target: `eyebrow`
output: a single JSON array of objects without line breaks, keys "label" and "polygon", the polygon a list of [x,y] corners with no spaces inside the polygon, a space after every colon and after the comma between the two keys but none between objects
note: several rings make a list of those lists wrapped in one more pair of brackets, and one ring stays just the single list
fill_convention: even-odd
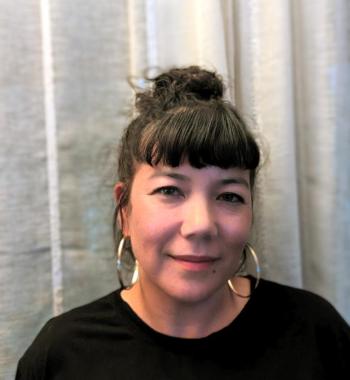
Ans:
[{"label": "eyebrow", "polygon": [[162,172],[157,172],[153,174],[149,177],[150,179],[158,177],[167,177],[183,181],[189,181],[190,179],[189,177],[175,172],[171,172],[161,171]]},{"label": "eyebrow", "polygon": [[[167,172],[163,171],[161,172],[157,172],[151,175],[149,179],[160,177],[167,177],[186,182],[190,181],[190,177],[187,176],[179,173],[173,172]],[[247,180],[243,178],[238,176],[239,177],[226,178],[220,179],[218,182],[223,185],[236,184],[245,186],[247,189],[251,189]]]},{"label": "eyebrow", "polygon": [[221,183],[225,185],[228,184],[237,184],[242,185],[248,188],[249,189],[250,187],[248,181],[241,177],[237,177],[233,178],[229,178],[221,180],[220,181]]}]

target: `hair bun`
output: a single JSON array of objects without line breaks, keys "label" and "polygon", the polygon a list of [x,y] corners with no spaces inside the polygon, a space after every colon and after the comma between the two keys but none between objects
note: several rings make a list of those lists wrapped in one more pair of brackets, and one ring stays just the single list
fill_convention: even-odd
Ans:
[{"label": "hair bun", "polygon": [[199,101],[208,101],[212,99],[220,100],[223,96],[224,89],[223,82],[220,76],[214,72],[206,70],[197,66],[191,66],[183,68],[175,68],[160,74],[152,79],[148,79],[151,83],[150,89],[136,93],[135,105],[138,112],[143,117],[145,122],[149,119],[159,118],[166,112],[174,107],[187,106],[191,103],[195,103]]},{"label": "hair bun", "polygon": [[162,74],[153,79],[154,83],[154,97],[165,97],[172,96],[179,99],[184,98],[193,98],[199,100],[206,100],[222,98],[224,90],[222,79],[214,72],[209,71],[196,66],[191,66],[186,68],[176,68]]}]

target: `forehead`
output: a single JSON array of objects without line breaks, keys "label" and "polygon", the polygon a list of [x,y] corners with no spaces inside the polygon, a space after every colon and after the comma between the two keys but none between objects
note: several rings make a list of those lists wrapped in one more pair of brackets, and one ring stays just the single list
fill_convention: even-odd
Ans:
[{"label": "forehead", "polygon": [[153,166],[143,163],[138,164],[135,171],[134,181],[147,181],[151,182],[159,179],[166,178],[184,182],[190,182],[200,181],[204,183],[211,182],[218,182],[221,184],[227,184],[232,183],[244,186],[250,188],[250,171],[245,169],[237,168],[230,168],[224,169],[217,166],[206,166],[202,168],[196,168],[192,166],[187,162],[184,163],[176,167],[160,164]]}]

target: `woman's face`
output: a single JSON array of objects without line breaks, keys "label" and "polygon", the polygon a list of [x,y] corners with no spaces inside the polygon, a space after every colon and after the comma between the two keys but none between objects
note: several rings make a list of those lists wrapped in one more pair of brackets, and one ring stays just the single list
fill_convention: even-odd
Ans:
[{"label": "woman's face", "polygon": [[139,275],[140,283],[146,291],[157,291],[182,302],[194,302],[206,299],[227,285],[227,280],[233,275],[239,264],[241,253],[247,241],[252,222],[252,197],[249,180],[249,171],[236,168],[224,169],[213,166],[196,169],[187,162],[176,168],[160,165],[153,167],[146,164],[138,164],[131,190],[129,204],[122,212],[124,236],[130,237],[134,254],[139,263]]}]

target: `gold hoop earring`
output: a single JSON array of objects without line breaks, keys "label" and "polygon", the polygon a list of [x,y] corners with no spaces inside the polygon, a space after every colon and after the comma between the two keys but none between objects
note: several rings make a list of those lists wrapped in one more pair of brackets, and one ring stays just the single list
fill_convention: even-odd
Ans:
[{"label": "gold hoop earring", "polygon": [[[122,237],[119,243],[117,251],[117,268],[118,276],[122,286],[124,287],[124,283],[122,279],[123,277],[123,271],[124,267],[122,259],[123,254],[124,250],[125,242],[126,241],[125,237]],[[130,286],[134,285],[137,282],[138,278],[139,271],[138,270],[138,263],[136,259],[134,263],[134,268],[132,272],[132,276]]]},{"label": "gold hoop earring", "polygon": [[[244,251],[247,252],[246,250],[248,250],[248,251],[253,258],[255,264],[256,270],[256,280],[255,285],[253,291],[257,288],[260,280],[261,271],[259,262],[258,257],[256,253],[250,244],[247,243]],[[238,292],[237,291],[234,286],[231,279],[228,279],[228,284],[231,290],[238,296],[244,298],[250,298],[250,297],[252,293],[248,295],[243,295]],[[241,264],[240,267],[242,266]]]}]

